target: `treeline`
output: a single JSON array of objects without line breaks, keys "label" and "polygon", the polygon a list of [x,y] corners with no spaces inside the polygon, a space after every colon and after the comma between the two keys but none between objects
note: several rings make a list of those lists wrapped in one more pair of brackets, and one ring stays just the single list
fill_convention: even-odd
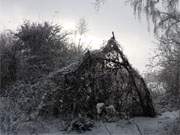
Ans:
[{"label": "treeline", "polygon": [[[46,104],[46,106],[54,100],[51,95],[56,87],[53,81],[49,81],[45,79],[47,75],[65,66],[79,58],[82,54],[83,50],[81,46],[71,42],[71,40],[68,32],[64,31],[61,26],[51,24],[47,22],[41,23],[37,23],[25,22],[15,31],[5,31],[0,34],[0,132],[10,134],[8,133],[15,134],[20,130],[21,126],[24,122],[32,121],[36,121],[39,117],[50,113],[44,111],[43,108]],[[39,112],[42,111],[43,113]]]},{"label": "treeline", "polygon": [[82,51],[82,48],[76,46],[75,43],[70,43],[68,39],[69,32],[64,32],[61,26],[49,24],[48,21],[42,24],[26,22],[18,28],[16,32],[8,31],[4,32],[0,34],[0,67],[1,65],[0,72],[0,87],[5,88],[17,81],[22,81],[26,82],[31,83],[37,82],[40,78],[46,75],[56,69],[63,67],[69,63],[75,58],[81,55]]}]

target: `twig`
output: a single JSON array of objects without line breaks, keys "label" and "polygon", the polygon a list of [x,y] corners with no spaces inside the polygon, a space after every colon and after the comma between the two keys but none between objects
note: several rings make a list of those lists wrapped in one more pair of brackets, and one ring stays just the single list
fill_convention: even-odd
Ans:
[{"label": "twig", "polygon": [[112,134],[105,124],[101,121],[102,124],[105,128],[108,134],[108,135],[112,135]]},{"label": "twig", "polygon": [[136,127],[140,135],[144,135],[142,131],[141,130],[140,126],[133,120],[129,121],[134,124]]}]

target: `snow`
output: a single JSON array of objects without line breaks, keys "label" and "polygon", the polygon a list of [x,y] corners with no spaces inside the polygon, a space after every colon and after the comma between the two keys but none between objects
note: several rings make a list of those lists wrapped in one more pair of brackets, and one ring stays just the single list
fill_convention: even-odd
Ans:
[{"label": "snow", "polygon": [[106,107],[106,111],[110,111],[112,113],[116,113],[116,110],[114,106],[112,105],[110,105]]},{"label": "snow", "polygon": [[[81,133],[81,135],[164,135],[171,134],[171,130],[169,129],[173,129],[173,128],[175,121],[179,116],[179,111],[176,111],[172,112],[167,112],[160,115],[155,118],[139,117],[133,118],[129,120],[119,120],[118,122],[110,123],[98,122],[96,123],[96,127],[93,128],[92,131]],[[72,132],[69,133],[60,131],[59,132],[55,132],[50,134],[49,133],[41,134],[42,135],[77,135],[80,133]]]},{"label": "snow", "polygon": [[105,104],[103,103],[97,103],[96,107],[97,113],[97,114],[101,114],[103,108]]},{"label": "snow", "polygon": [[163,114],[158,116],[154,118],[144,117],[136,117],[129,120],[120,120],[116,122],[109,123],[100,121],[98,122],[96,122],[95,127],[90,131],[85,132],[81,133],[75,132],[70,132],[62,131],[62,123],[60,119],[55,119],[51,121],[49,120],[42,122],[45,124],[44,126],[46,130],[44,130],[44,134],[42,131],[40,134],[37,135],[79,135],[77,134],[86,135],[171,135],[173,129],[175,125],[175,121],[176,121],[180,114],[180,109],[179,111],[167,112],[163,113]]}]

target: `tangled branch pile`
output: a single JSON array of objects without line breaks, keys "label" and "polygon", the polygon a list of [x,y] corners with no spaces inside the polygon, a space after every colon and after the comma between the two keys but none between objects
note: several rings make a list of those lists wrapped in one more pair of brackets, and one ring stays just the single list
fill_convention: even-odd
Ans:
[{"label": "tangled branch pile", "polygon": [[49,75],[48,78],[57,84],[57,89],[53,91],[52,95],[49,99],[53,100],[53,108],[56,108],[56,111],[65,114],[71,114],[76,117],[79,116],[83,116],[91,118],[96,118],[97,115],[101,115],[97,113],[102,113],[102,108],[101,112],[97,112],[97,104],[102,103],[105,109],[105,115],[102,116],[110,115],[107,111],[109,107],[111,111],[114,110],[113,113],[117,116],[123,118],[137,116],[139,115],[144,116],[154,116],[155,112],[149,90],[148,89],[142,77],[132,67],[123,53],[119,45],[113,37],[107,43],[105,47],[100,50],[91,52],[89,51],[86,52],[82,59],[56,72]]}]

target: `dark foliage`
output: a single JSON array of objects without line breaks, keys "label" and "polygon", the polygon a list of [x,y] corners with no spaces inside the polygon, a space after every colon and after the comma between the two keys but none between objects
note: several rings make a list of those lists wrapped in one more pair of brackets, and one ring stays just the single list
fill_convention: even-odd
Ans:
[{"label": "dark foliage", "polygon": [[[46,22],[44,24],[38,23],[34,23],[26,22],[15,32],[5,32],[1,34],[0,39],[0,99],[6,99],[0,102],[4,106],[0,106],[0,124],[0,128],[5,132],[11,132],[17,129],[17,124],[33,120],[37,120],[38,116],[43,116],[41,112],[44,106],[51,106],[50,103],[52,103],[54,99],[47,100],[53,94],[53,90],[56,90],[56,85],[52,81],[50,82],[45,79],[47,75],[55,70],[63,67],[70,63],[82,54],[82,50],[73,43],[68,42],[68,33],[63,31],[61,27],[56,25],[52,25]],[[49,114],[49,110],[47,113]]]},{"label": "dark foliage", "polygon": [[16,47],[18,50],[18,55],[20,58],[19,70],[19,74],[18,78],[25,80],[30,80],[28,81],[34,82],[39,78],[47,74],[55,69],[60,68],[64,66],[68,63],[68,60],[72,58],[72,54],[74,50],[72,50],[70,44],[68,44],[67,39],[68,33],[64,32],[63,32],[61,27],[56,25],[50,25],[49,23],[45,22],[44,24],[32,23],[27,22],[22,25],[18,30],[18,32],[14,35],[17,39]]},{"label": "dark foliage", "polygon": [[15,55],[14,40],[13,36],[10,32],[6,32],[0,35],[0,88],[3,88],[7,85],[9,85],[16,80],[16,66],[17,66],[16,64],[17,60]]}]

